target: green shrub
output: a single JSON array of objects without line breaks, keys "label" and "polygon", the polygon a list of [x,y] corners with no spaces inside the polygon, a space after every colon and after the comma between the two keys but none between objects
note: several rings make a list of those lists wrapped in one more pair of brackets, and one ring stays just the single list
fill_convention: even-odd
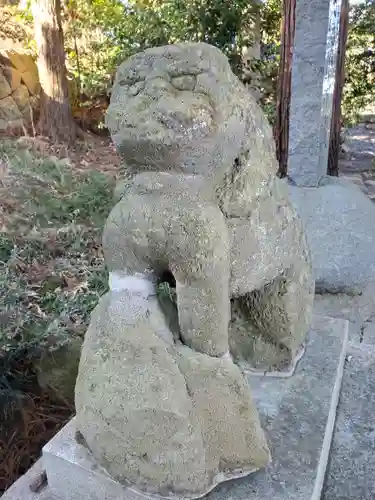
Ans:
[{"label": "green shrub", "polygon": [[0,159],[7,167],[7,174],[0,195],[6,206],[13,207],[5,217],[4,226],[0,235],[0,380],[8,379],[14,359],[32,360],[39,357],[44,350],[52,351],[58,349],[73,337],[83,335],[88,324],[90,313],[100,297],[107,289],[107,274],[100,248],[101,232],[112,203],[113,183],[106,175],[89,170],[82,172],[76,171],[66,159],[60,160],[55,157],[39,158],[27,149],[18,147],[12,142],[5,142],[0,145]]}]

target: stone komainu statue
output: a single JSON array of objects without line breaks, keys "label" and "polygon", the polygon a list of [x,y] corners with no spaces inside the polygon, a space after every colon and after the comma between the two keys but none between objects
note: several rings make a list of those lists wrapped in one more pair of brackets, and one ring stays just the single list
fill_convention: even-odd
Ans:
[{"label": "stone komainu statue", "polygon": [[[114,478],[144,492],[165,496],[198,497],[223,480],[249,473],[266,465],[271,457],[249,389],[238,365],[253,370],[287,370],[301,354],[311,317],[314,289],[310,258],[300,221],[288,200],[286,184],[276,177],[277,166],[272,132],[261,110],[231,70],[226,57],[217,49],[205,44],[180,44],[146,50],[125,61],[118,70],[107,115],[107,123],[114,142],[133,174],[122,190],[123,195],[110,214],[104,232],[103,245],[106,262],[111,272],[112,290],[103,297],[95,310],[84,342],[76,389],[77,424],[94,456]],[[176,284],[179,333],[173,336],[156,296],[156,282],[167,271],[173,274]]]}]

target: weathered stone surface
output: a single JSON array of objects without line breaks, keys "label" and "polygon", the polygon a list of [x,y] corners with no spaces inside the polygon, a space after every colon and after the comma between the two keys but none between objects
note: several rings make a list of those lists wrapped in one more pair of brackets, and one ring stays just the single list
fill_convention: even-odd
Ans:
[{"label": "weathered stone surface", "polygon": [[187,393],[184,379],[175,361],[168,352],[168,344],[156,335],[155,331],[167,328],[154,296],[150,301],[142,296],[134,297],[124,291],[105,295],[95,310],[83,346],[76,389],[77,424],[94,456],[114,478],[149,492],[173,491],[177,494],[189,491],[198,493],[208,487],[208,481],[202,437],[196,425],[191,421],[192,405]]},{"label": "weathered stone surface", "polygon": [[[318,294],[315,296],[314,309],[318,314],[339,318],[344,318],[350,321],[358,331],[358,336],[355,342],[360,343],[360,330],[363,324],[370,322],[375,315],[375,281],[372,281],[362,288],[360,294],[347,294],[343,293],[331,294]],[[352,336],[351,341],[355,341]]]},{"label": "weathered stone surface", "polygon": [[315,308],[321,311],[338,316],[345,317],[350,320],[349,336],[350,340],[344,374],[342,391],[331,451],[331,455],[322,500],[369,500],[374,497],[375,489],[375,484],[373,480],[375,469],[374,431],[372,425],[374,409],[372,391],[375,381],[374,363],[375,357],[375,284],[374,282],[364,288],[361,295],[351,296],[343,294],[317,296],[315,303]]},{"label": "weathered stone surface", "polygon": [[[347,335],[347,322],[340,319],[315,317],[308,338],[305,357],[300,361],[294,377],[287,379],[276,379],[272,377],[248,377],[265,430],[272,443],[273,461],[265,471],[260,471],[246,478],[224,483],[208,495],[208,500],[271,500],[285,500],[318,499],[324,473],[334,418],[335,403],[339,392],[341,371],[345,354]],[[98,464],[82,442],[75,437],[76,423],[75,418],[45,446],[43,453],[51,492],[64,500],[104,500],[108,499],[129,500],[152,500],[157,497],[138,492],[113,480]],[[204,399],[204,386],[198,387],[199,378],[192,363],[196,361],[198,370],[204,369],[199,359],[207,359],[204,355],[192,353],[184,362],[192,368],[189,376],[192,389],[199,398],[201,407],[210,406]],[[216,375],[204,361],[208,387],[213,388],[217,383],[221,384],[234,376],[234,383],[237,378],[233,370],[229,368],[232,375],[227,379],[229,365],[223,364]],[[220,364],[222,360],[216,359],[208,362]],[[212,409],[212,417],[217,403],[214,399]],[[230,390],[230,398],[236,398]],[[190,350],[183,346],[182,351]],[[224,417],[224,425],[228,420]]]},{"label": "weathered stone surface", "polygon": [[[311,319],[314,288],[310,257],[300,220],[289,200],[286,185],[276,177],[277,166],[272,131],[260,107],[231,71],[228,60],[217,48],[204,44],[180,44],[150,49],[129,59],[118,70],[107,118],[112,137],[129,170],[121,190],[123,195],[108,217],[103,236],[104,256],[110,272],[111,292],[98,304],[85,338],[76,387],[77,425],[97,461],[117,480],[151,494],[184,496],[190,498],[202,495],[223,480],[252,472],[267,465],[269,453],[256,410],[238,367],[233,364],[229,350],[243,363],[269,370],[279,370],[289,366],[300,354]],[[168,272],[176,288],[178,320],[177,329],[169,330],[172,321],[164,316],[156,297],[156,283]],[[254,330],[247,329],[249,339],[262,339],[262,354],[244,334],[244,327],[237,336],[235,321],[228,336],[231,300],[241,308],[241,313]]]},{"label": "weathered stone surface", "polygon": [[181,44],[150,49],[143,53],[137,54],[126,61],[119,67],[111,96],[111,103],[107,113],[106,122],[119,152],[126,157],[126,162],[143,170],[177,170],[184,164],[184,174],[202,174],[206,177],[224,175],[227,163],[232,163],[245,136],[245,117],[243,111],[246,106],[246,95],[239,81],[232,73],[226,57],[218,50],[203,44],[188,45]]},{"label": "weathered stone surface", "polygon": [[11,93],[12,91],[7,79],[4,74],[0,68],[0,99],[2,99],[8,97]]},{"label": "weathered stone surface", "polygon": [[322,500],[372,500],[375,496],[375,432],[374,421],[375,403],[373,392],[375,381],[375,346],[362,343],[361,345],[350,345],[345,370],[336,426],[332,446],[330,463],[327,472],[327,477]]},{"label": "weathered stone surface", "polygon": [[194,178],[184,184],[180,175],[155,174],[142,174],[134,178],[134,188],[115,206],[108,219],[103,237],[103,246],[106,260],[111,270],[123,270],[129,275],[144,273],[146,269],[158,275],[168,268],[172,271],[177,281],[178,304],[181,335],[188,346],[211,355],[221,355],[228,351],[227,327],[229,319],[228,264],[228,239],[224,218],[218,207],[209,201],[204,201],[204,185],[199,178]]},{"label": "weathered stone surface", "polygon": [[219,472],[226,479],[254,471],[265,466],[270,460],[269,449],[259,422],[257,411],[252,399],[248,385],[244,379],[239,368],[234,364],[230,358],[219,359],[196,353],[190,349],[183,346],[177,349],[178,354],[176,359],[180,370],[186,380],[186,384],[201,431],[206,453],[208,468]]},{"label": "weathered stone surface", "polygon": [[21,135],[23,134],[25,130],[24,128],[24,124],[22,119],[18,119],[11,122],[9,122],[0,118],[0,131],[4,134],[17,135]]},{"label": "weathered stone surface", "polygon": [[70,339],[69,343],[55,352],[48,353],[44,353],[40,360],[37,361],[34,366],[37,373],[39,385],[42,387],[51,389],[58,397],[71,401],[74,399],[74,393],[82,343],[82,339],[77,337]]},{"label": "weathered stone surface", "polygon": [[[60,498],[55,497],[49,489],[46,481],[43,482],[43,477],[45,473],[45,470],[42,457],[26,472],[27,473],[22,476],[1,496],[1,500],[60,500]],[[35,487],[40,484],[39,488]]]},{"label": "weathered stone surface", "polygon": [[335,293],[360,291],[369,282],[375,280],[375,227],[374,223],[375,215],[375,206],[361,191],[357,186],[339,179],[325,177],[318,188],[303,188],[291,186],[289,192],[296,209],[304,224],[306,235],[311,251],[317,290],[324,290]]},{"label": "weathered stone surface", "polygon": [[12,97],[21,111],[22,112],[24,108],[26,108],[29,102],[29,97],[30,95],[26,86],[25,85],[21,85],[12,93]]},{"label": "weathered stone surface", "polygon": [[[224,354],[227,343],[226,327],[228,315],[226,283],[228,279],[231,295],[237,298],[256,291],[257,295],[245,299],[255,305],[258,313],[250,318],[269,340],[270,329],[273,344],[290,358],[303,341],[311,316],[314,285],[311,276],[311,263],[299,218],[290,204],[285,186],[276,176],[277,166],[272,132],[261,109],[232,73],[225,57],[216,48],[203,44],[182,44],[149,50],[131,58],[120,66],[113,91],[107,121],[115,143],[133,171],[145,172],[137,175],[120,190],[126,194],[110,215],[104,234],[104,252],[110,269],[125,269],[129,274],[149,272],[156,279],[163,271],[170,270],[176,277],[181,333],[188,345],[208,354]],[[228,244],[230,249],[230,277],[225,265]]]},{"label": "weathered stone surface", "polygon": [[[113,479],[108,474],[97,462],[87,448],[76,436],[76,419],[73,419],[43,448],[43,457],[47,472],[48,480],[48,500],[56,499],[63,500],[113,500],[153,500],[160,499],[160,496],[145,493],[133,488],[129,485],[124,485]],[[181,496],[176,497],[170,495],[168,499],[183,500]],[[21,498],[7,498],[7,500],[25,500]],[[33,496],[31,500],[37,500]]]},{"label": "weathered stone surface", "polygon": [[2,65],[1,70],[7,79],[8,82],[11,88],[11,91],[13,91],[19,87],[21,83],[21,74],[17,69],[12,66],[3,66]]},{"label": "weathered stone surface", "polygon": [[17,105],[11,96],[9,96],[0,100],[0,130],[6,130],[14,122],[22,124],[22,114],[19,109]]},{"label": "weathered stone surface", "polygon": [[0,50],[0,130],[7,133],[14,134],[24,133],[26,129],[30,129],[38,114],[39,104],[39,98],[38,93],[40,89],[37,67],[33,59],[27,51],[11,49],[13,50]]},{"label": "weathered stone surface", "polygon": [[34,67],[29,70],[22,73],[21,76],[21,80],[25,85],[32,96],[33,95],[38,94],[40,91],[40,86],[38,72],[36,66],[34,62]]},{"label": "weathered stone surface", "polygon": [[[196,354],[186,347],[179,349],[174,343],[155,295],[143,295],[137,292],[121,291],[110,293],[103,297],[95,310],[84,342],[76,388],[77,425],[94,457],[116,479],[143,491],[167,496],[171,494],[194,497],[205,493],[224,477],[249,472],[268,463],[268,448],[259,424],[257,413],[239,369],[228,359],[223,360]],[[247,446],[240,446],[244,439]]]},{"label": "weathered stone surface", "polygon": [[29,72],[33,72],[36,66],[35,62],[33,58],[27,50],[9,49],[11,50],[1,50],[0,57],[2,61],[7,61],[7,65],[11,64],[11,65],[17,69],[22,73]]}]

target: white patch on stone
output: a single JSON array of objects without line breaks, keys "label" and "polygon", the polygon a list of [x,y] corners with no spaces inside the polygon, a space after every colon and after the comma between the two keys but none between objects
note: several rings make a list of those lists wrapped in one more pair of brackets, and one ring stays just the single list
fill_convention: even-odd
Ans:
[{"label": "white patch on stone", "polygon": [[127,290],[134,294],[140,295],[146,298],[151,295],[155,295],[156,291],[154,285],[147,276],[139,274],[129,276],[117,271],[109,272],[109,287],[111,291],[116,292]]},{"label": "white patch on stone", "polygon": [[229,351],[228,349],[228,351],[224,353],[221,357],[223,359],[227,359],[232,360],[232,357]]}]

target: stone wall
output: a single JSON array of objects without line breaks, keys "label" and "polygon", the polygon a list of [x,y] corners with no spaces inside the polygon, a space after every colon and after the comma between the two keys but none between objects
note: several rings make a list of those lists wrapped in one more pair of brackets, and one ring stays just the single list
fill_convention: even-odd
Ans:
[{"label": "stone wall", "polygon": [[28,130],[32,129],[35,122],[39,107],[40,86],[37,67],[33,58],[27,50],[17,49],[4,50],[0,50],[0,132],[12,134],[17,133],[23,133]]}]

